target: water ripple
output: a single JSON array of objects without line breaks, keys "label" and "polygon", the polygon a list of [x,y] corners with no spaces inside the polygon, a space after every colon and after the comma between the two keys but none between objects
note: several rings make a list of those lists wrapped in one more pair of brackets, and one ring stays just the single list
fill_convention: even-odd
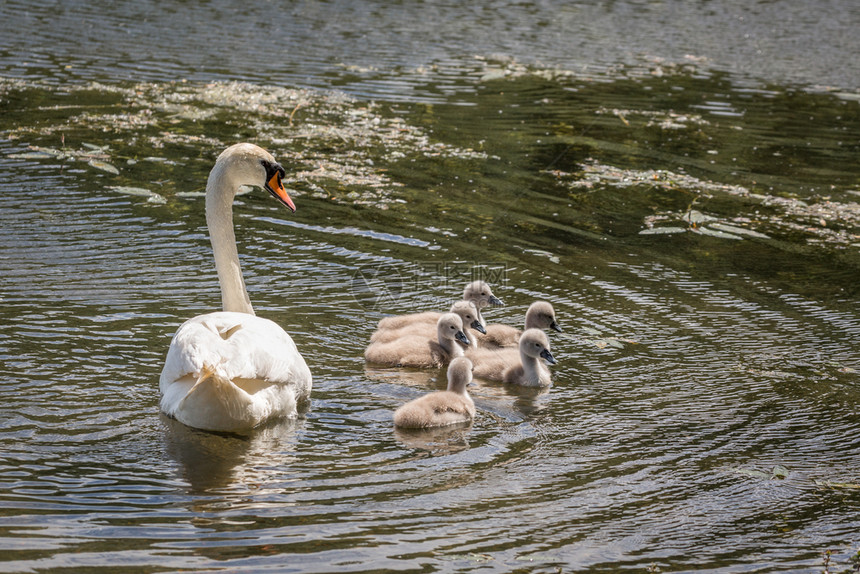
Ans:
[{"label": "water ripple", "polygon": [[[747,255],[767,258],[775,251],[752,242],[730,253],[698,236],[657,248],[591,226],[556,222],[553,213],[579,214],[604,208],[600,191],[579,196],[539,176],[527,177],[506,158],[458,165],[456,186],[447,178],[451,157],[405,168],[407,208],[378,213],[305,196],[308,208],[287,221],[250,199],[237,206],[241,260],[256,310],[286,327],[314,370],[311,404],[295,420],[277,421],[245,437],[192,430],[158,413],[158,378],[171,335],[185,318],[217,308],[220,300],[200,202],[153,206],[105,192],[103,178],[63,169],[61,161],[0,158],[0,294],[4,327],[0,335],[4,400],[0,408],[0,536],[5,570],[301,570],[305,571],[438,570],[641,570],[653,563],[668,570],[804,570],[819,562],[822,548],[857,544],[858,386],[860,313],[850,294],[794,286],[767,266],[751,271],[726,264]],[[551,389],[536,391],[479,381],[470,388],[479,412],[471,426],[417,434],[393,429],[391,412],[405,401],[445,385],[444,373],[367,367],[361,355],[378,317],[388,314],[447,307],[473,277],[490,277],[506,307],[486,309],[488,321],[520,326],[527,306],[536,299],[551,300],[565,333],[550,333],[557,364]],[[376,90],[406,91],[409,86],[381,81],[373,71],[353,70]],[[356,276],[372,271],[387,296],[356,286]],[[454,131],[489,125],[470,107]],[[497,128],[509,137],[535,109]],[[32,61],[56,66],[61,59],[36,51]],[[203,182],[206,170],[189,161],[190,178]],[[456,88],[457,74],[438,82],[438,92]],[[416,114],[434,123],[439,110],[421,108]],[[169,60],[163,72],[144,66],[142,74],[177,73]],[[72,62],[97,61],[99,56],[80,54]],[[703,99],[714,111],[737,111]],[[464,212],[442,213],[460,202]],[[457,93],[473,101],[478,90]],[[19,148],[5,140],[0,152]]]}]

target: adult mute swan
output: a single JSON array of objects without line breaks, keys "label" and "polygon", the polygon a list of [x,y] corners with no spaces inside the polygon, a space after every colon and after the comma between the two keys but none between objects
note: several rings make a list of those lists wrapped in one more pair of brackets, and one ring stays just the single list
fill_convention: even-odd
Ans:
[{"label": "adult mute swan", "polygon": [[160,379],[161,411],[189,426],[212,431],[236,432],[248,430],[272,418],[295,415],[297,401],[307,398],[313,385],[310,370],[289,335],[273,321],[255,316],[243,279],[236,246],[232,217],[232,203],[239,187],[245,185],[262,187],[294,213],[295,206],[282,184],[285,171],[268,152],[253,144],[241,143],[229,147],[220,154],[208,178],[206,194],[206,218],[221,290],[223,311],[193,317],[180,326],[170,345]]}]

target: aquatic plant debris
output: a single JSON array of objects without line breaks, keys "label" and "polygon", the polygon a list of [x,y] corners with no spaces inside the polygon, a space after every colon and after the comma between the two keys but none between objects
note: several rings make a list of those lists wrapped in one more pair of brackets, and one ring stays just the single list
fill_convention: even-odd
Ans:
[{"label": "aquatic plant debris", "polygon": [[732,471],[739,474],[754,478],[759,478],[771,480],[779,479],[780,480],[786,479],[789,475],[789,470],[784,465],[775,465],[768,473],[757,469],[741,468],[734,468]]},{"label": "aquatic plant debris", "polygon": [[592,337],[582,339],[581,342],[586,345],[593,346],[599,349],[604,349],[608,347],[619,349],[624,349],[626,345],[634,345],[639,344],[637,340],[630,338],[611,336],[604,336],[599,330],[586,326],[581,329]]},{"label": "aquatic plant debris", "polygon": [[148,203],[158,204],[162,204],[166,203],[166,199],[159,194],[145,188],[126,186],[109,186],[106,188],[120,194],[145,198]]},{"label": "aquatic plant debris", "polygon": [[113,165],[107,162],[93,159],[88,162],[89,165],[97,169],[116,175],[120,173],[118,169]]},{"label": "aquatic plant debris", "polygon": [[[338,92],[323,92],[237,82],[172,82],[107,85],[96,82],[62,87],[0,78],[0,92],[34,89],[46,91],[45,104],[33,111],[33,119],[3,132],[8,140],[23,143],[6,157],[37,161],[83,162],[102,180],[117,186],[157,185],[164,200],[186,199],[203,190],[186,186],[182,172],[190,161],[208,165],[221,149],[253,133],[253,140],[268,148],[290,169],[287,183],[298,197],[304,194],[336,203],[365,205],[380,209],[406,209],[402,182],[390,175],[389,167],[424,157],[478,163],[495,158],[486,152],[433,140],[430,129],[415,125],[388,105],[357,100]],[[598,192],[608,187],[646,193],[656,188],[696,199],[685,209],[657,209],[643,215],[639,235],[673,242],[679,236],[701,235],[704,240],[737,241],[741,240],[801,242],[854,250],[860,249],[860,203],[819,196],[807,201],[742,185],[717,182],[666,169],[624,169],[591,158],[580,163],[578,170],[547,170],[570,194]],[[673,130],[706,128],[710,121],[697,114],[601,106],[592,114],[618,117],[621,123],[650,125]],[[501,57],[476,58],[473,72],[509,80],[526,74],[564,83],[565,78],[588,79],[588,71],[545,70]],[[621,77],[633,78],[640,74],[688,73],[699,65],[693,60],[685,63],[644,62],[641,69],[629,69]],[[703,223],[684,219],[693,209],[713,218]],[[77,103],[94,91],[99,93],[102,104]],[[601,149],[598,141],[579,136],[575,143]],[[724,198],[731,198],[735,209],[713,207]],[[158,162],[158,171],[145,167]]]},{"label": "aquatic plant debris", "polygon": [[526,76],[530,76],[550,81],[565,79],[574,79],[586,81],[611,82],[623,78],[634,79],[652,77],[666,77],[676,74],[685,74],[702,73],[703,67],[707,62],[707,58],[688,54],[678,61],[670,61],[660,57],[646,56],[639,57],[635,63],[615,64],[589,62],[568,68],[552,67],[528,64],[503,54],[477,55],[474,59],[475,67],[468,72],[482,83],[516,79]]},{"label": "aquatic plant debris", "polygon": [[820,487],[831,489],[839,489],[860,490],[860,483],[852,482],[840,482],[828,480],[814,480],[815,484]]},{"label": "aquatic plant debris", "polygon": [[635,110],[629,109],[624,110],[618,109],[599,108],[595,113],[599,115],[613,115],[617,117],[626,125],[630,125],[628,118],[639,116],[649,119],[645,127],[657,126],[663,129],[682,129],[711,124],[699,114],[686,114],[669,111]]},{"label": "aquatic plant debris", "polygon": [[741,185],[720,183],[666,170],[646,170],[626,169],[604,164],[590,158],[580,165],[581,171],[573,173],[556,170],[548,171],[560,184],[575,192],[594,193],[605,187],[628,189],[632,192],[657,188],[669,191],[681,191],[692,196],[697,206],[704,207],[712,198],[731,197],[745,204],[744,213],[754,212],[755,218],[745,215],[719,215],[692,208],[682,211],[659,210],[644,217],[640,235],[671,235],[690,232],[721,239],[770,239],[779,234],[801,233],[808,244],[823,243],[844,248],[860,246],[860,202],[837,202],[825,197],[812,204],[799,199],[759,193]]},{"label": "aquatic plant debris", "polygon": [[[387,111],[384,106],[370,102],[360,102],[341,93],[304,90],[236,82],[202,84],[186,82],[146,83],[119,86],[94,83],[66,86],[57,98],[74,97],[76,92],[97,91],[114,97],[116,102],[99,106],[63,105],[64,116],[57,113],[59,106],[47,106],[46,116],[4,132],[9,140],[27,142],[27,151],[15,151],[12,157],[35,160],[52,158],[64,161],[84,161],[96,170],[118,177],[117,184],[131,184],[140,161],[157,162],[163,167],[160,175],[166,197],[197,191],[170,187],[170,172],[162,170],[164,166],[181,166],[183,162],[151,155],[153,151],[170,147],[170,158],[181,156],[208,161],[212,158],[201,156],[201,149],[211,149],[211,157],[244,136],[236,132],[253,133],[255,141],[271,150],[282,163],[292,164],[290,183],[297,194],[307,193],[336,202],[371,205],[383,209],[403,201],[391,193],[403,184],[391,179],[379,162],[395,162],[419,156],[468,160],[486,160],[486,153],[434,141],[424,130]],[[33,86],[0,78],[0,92],[36,87],[50,92],[58,89],[49,85]],[[70,132],[99,134],[103,142],[71,145]],[[216,135],[208,127],[214,123],[220,127]],[[117,167],[121,162],[133,168],[126,171]],[[62,139],[68,144],[60,148],[53,144]]]}]

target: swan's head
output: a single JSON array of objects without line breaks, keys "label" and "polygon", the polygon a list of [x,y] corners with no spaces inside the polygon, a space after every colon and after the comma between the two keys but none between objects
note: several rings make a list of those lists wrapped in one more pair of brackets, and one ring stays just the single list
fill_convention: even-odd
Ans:
[{"label": "swan's head", "polygon": [[541,329],[550,328],[560,333],[563,332],[556,320],[553,306],[548,301],[537,301],[530,306],[527,312],[527,323]]},{"label": "swan's head", "polygon": [[442,315],[437,322],[437,331],[439,339],[455,340],[467,346],[470,346],[470,341],[464,332],[463,323],[459,315],[450,312]]},{"label": "swan's head", "polygon": [[475,304],[470,301],[463,300],[453,304],[450,311],[459,315],[462,320],[464,328],[467,326],[478,331],[479,333],[486,334],[486,330],[482,324],[481,324]]},{"label": "swan's head", "polygon": [[543,358],[548,364],[553,365],[557,363],[550,351],[550,346],[549,341],[545,333],[539,329],[533,328],[525,330],[521,336],[519,343],[520,352],[530,357],[537,358]]},{"label": "swan's head", "polygon": [[468,284],[465,288],[463,294],[463,299],[474,302],[478,309],[480,309],[489,305],[496,306],[503,306],[504,304],[501,300],[494,296],[489,286],[486,282],[478,280]]},{"label": "swan's head", "polygon": [[469,358],[465,357],[459,357],[452,360],[448,366],[447,375],[448,384],[447,389],[450,391],[461,393],[465,392],[466,388],[472,381],[473,364]]},{"label": "swan's head", "polygon": [[245,185],[263,188],[292,212],[296,211],[295,205],[283,185],[285,170],[270,153],[255,144],[247,143],[240,143],[229,147],[220,154],[210,177],[210,183],[214,175],[216,179],[224,178],[230,181],[231,191],[234,195],[239,186]]}]

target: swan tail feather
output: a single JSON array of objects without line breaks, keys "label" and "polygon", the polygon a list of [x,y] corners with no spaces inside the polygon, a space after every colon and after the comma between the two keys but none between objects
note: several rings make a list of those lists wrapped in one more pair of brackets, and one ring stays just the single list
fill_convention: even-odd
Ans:
[{"label": "swan tail feather", "polygon": [[201,368],[196,381],[179,403],[175,414],[178,420],[193,427],[211,430],[232,430],[253,428],[265,419],[266,413],[262,413],[254,406],[254,402],[248,393],[221,374],[216,366],[205,364]]}]

